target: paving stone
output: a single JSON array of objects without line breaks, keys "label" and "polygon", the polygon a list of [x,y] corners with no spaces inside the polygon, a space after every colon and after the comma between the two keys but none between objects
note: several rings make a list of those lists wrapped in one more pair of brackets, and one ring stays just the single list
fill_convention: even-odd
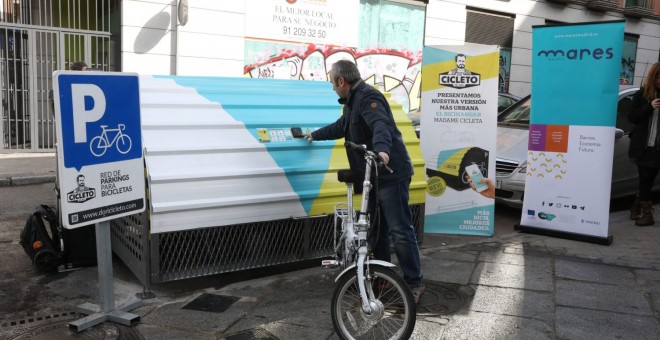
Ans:
[{"label": "paving stone", "polygon": [[563,280],[557,280],[555,298],[557,305],[601,310],[631,314],[642,315],[653,315],[647,298],[638,290],[627,287],[604,284]]},{"label": "paving stone", "polygon": [[554,297],[552,293],[517,289],[482,286],[478,286],[473,299],[468,308],[472,311],[485,312],[497,314],[510,315],[542,320],[549,325],[554,324]]},{"label": "paving stone", "polygon": [[479,261],[484,262],[488,262],[506,264],[516,265],[523,266],[532,266],[549,267],[552,265],[552,261],[550,258],[546,258],[534,256],[526,256],[517,254],[493,252],[482,252],[479,257]]},{"label": "paving stone", "polygon": [[558,306],[556,313],[556,337],[562,339],[616,339],[655,340],[660,339],[660,325],[656,319],[652,317],[616,313],[578,308],[564,307]]},{"label": "paving stone", "polygon": [[422,263],[422,272],[424,276],[424,279],[450,283],[455,283],[463,285],[468,284],[471,275],[476,265],[474,262],[466,262],[434,259]]},{"label": "paving stone", "polygon": [[639,285],[644,292],[647,293],[656,293],[656,294],[660,293],[660,281],[656,281],[638,280]]},{"label": "paving stone", "polygon": [[660,270],[654,270],[642,269],[640,270],[633,270],[634,274],[638,277],[636,278],[640,279],[658,281],[660,282]]},{"label": "paving stone", "polygon": [[478,257],[477,253],[471,252],[458,251],[450,250],[443,250],[432,253],[427,256],[432,259],[443,260],[459,261],[464,262],[475,262]]},{"label": "paving stone", "polygon": [[530,340],[553,339],[553,327],[541,321],[527,318],[478,312],[469,312],[469,313],[458,315],[454,315],[442,334],[435,339],[445,339],[449,340],[458,339],[480,340],[505,339],[521,339]]},{"label": "paving stone", "polygon": [[555,275],[560,278],[570,279],[584,281],[622,285],[635,288],[636,284],[635,278],[631,270],[627,268],[598,264],[576,261],[562,260],[560,259],[555,261]]},{"label": "paving stone", "polygon": [[523,266],[496,263],[480,262],[477,266],[470,280],[470,283],[481,285],[497,286],[502,287],[546,291],[553,291],[553,284],[551,267]]}]

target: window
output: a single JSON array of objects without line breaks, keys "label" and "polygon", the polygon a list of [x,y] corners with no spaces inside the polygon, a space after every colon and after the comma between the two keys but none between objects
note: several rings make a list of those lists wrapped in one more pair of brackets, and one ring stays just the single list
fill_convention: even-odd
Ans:
[{"label": "window", "polygon": [[620,74],[620,85],[632,85],[634,82],[635,67],[636,59],[637,46],[639,37],[631,34],[624,34],[624,41],[622,53],[621,69]]},{"label": "window", "polygon": [[360,23],[361,21],[359,44],[359,49],[380,48],[388,48],[403,51],[421,51],[423,47],[425,14],[425,8],[423,3],[415,4],[405,2],[382,0],[360,0],[361,14]]}]

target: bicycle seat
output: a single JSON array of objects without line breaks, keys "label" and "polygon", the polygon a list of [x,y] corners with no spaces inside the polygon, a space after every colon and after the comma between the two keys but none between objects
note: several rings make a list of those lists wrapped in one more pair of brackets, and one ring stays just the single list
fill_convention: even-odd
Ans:
[{"label": "bicycle seat", "polygon": [[353,174],[350,170],[346,169],[342,169],[337,172],[337,177],[339,182],[346,183],[354,183],[354,178]]}]

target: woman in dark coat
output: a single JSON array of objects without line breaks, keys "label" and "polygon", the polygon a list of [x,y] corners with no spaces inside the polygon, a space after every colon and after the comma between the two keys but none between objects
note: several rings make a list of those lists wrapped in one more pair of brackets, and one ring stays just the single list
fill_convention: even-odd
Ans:
[{"label": "woman in dark coat", "polygon": [[635,224],[639,226],[648,226],[654,224],[651,196],[651,191],[655,179],[660,169],[660,64],[655,62],[650,69],[641,88],[633,97],[632,110],[628,116],[628,120],[635,124],[630,136],[630,144],[628,153],[632,160],[637,164],[639,176],[639,189],[638,198],[631,208],[631,218],[636,219]]}]

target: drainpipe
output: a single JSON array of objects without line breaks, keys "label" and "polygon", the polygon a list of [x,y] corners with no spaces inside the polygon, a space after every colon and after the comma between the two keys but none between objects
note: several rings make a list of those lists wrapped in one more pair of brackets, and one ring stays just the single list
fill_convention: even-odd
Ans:
[{"label": "drainpipe", "polygon": [[179,27],[183,26],[187,23],[188,19],[188,0],[179,0],[176,6],[177,19],[176,32],[176,36],[175,59],[175,75],[178,75],[179,71],[179,46],[180,36]]}]

